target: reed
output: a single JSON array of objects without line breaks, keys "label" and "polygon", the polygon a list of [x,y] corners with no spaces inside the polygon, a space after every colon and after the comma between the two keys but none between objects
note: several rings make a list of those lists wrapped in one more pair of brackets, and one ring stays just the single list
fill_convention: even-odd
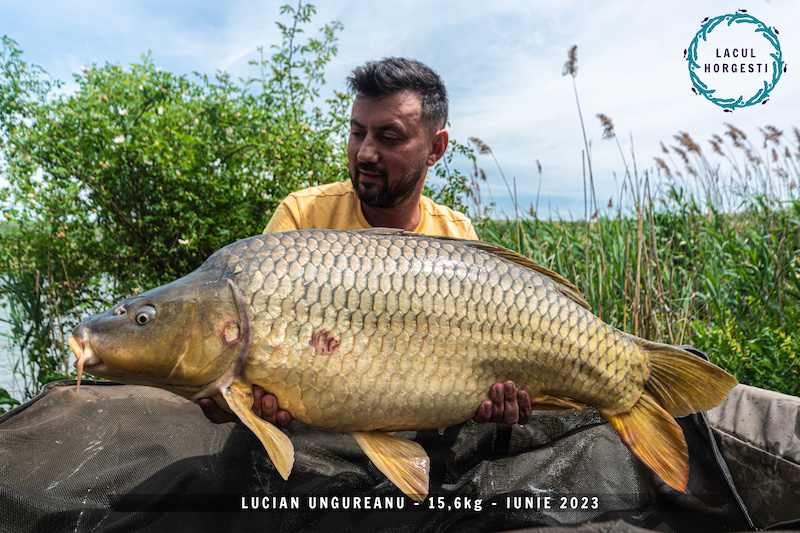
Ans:
[{"label": "reed", "polygon": [[[709,353],[711,360],[733,373],[741,382],[793,395],[800,395],[800,199],[797,194],[800,183],[800,129],[788,134],[770,125],[760,129],[761,138],[752,142],[746,133],[730,124],[722,135],[711,136],[706,150],[687,133],[681,131],[670,145],[662,145],[663,155],[654,159],[654,169],[639,172],[632,144],[627,158],[609,117],[598,115],[606,139],[615,141],[624,171],[620,196],[604,210],[597,207],[590,157],[586,159],[585,215],[583,220],[541,219],[533,205],[524,218],[500,219],[484,216],[478,225],[479,237],[516,250],[576,282],[598,316],[621,329],[652,340],[678,345],[689,344]],[[578,107],[576,51],[572,49],[564,74],[572,74]],[[589,145],[584,137],[584,155]]]}]

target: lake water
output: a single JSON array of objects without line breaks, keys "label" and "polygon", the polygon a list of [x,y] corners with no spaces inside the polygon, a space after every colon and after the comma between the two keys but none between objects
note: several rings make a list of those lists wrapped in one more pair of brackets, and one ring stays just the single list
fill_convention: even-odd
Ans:
[{"label": "lake water", "polygon": [[[9,314],[9,310],[0,305],[0,388],[6,389],[9,392],[11,397],[22,402],[24,401],[24,383],[21,376],[15,375],[12,371],[15,362],[12,357],[19,357],[18,350],[13,349],[12,342],[5,335],[10,333],[11,326],[7,321]],[[71,351],[67,350],[67,353],[70,360],[69,364],[72,365]],[[0,296],[0,303],[3,302],[3,296]],[[2,407],[7,409],[9,406],[3,405]]]},{"label": "lake water", "polygon": [[[4,308],[0,307],[0,387],[8,391],[11,397],[24,403],[24,383],[21,376],[15,375],[12,369],[15,365],[16,360],[13,358],[19,358],[19,353],[18,349],[14,347],[12,341],[5,335],[10,333],[11,328],[9,324],[4,321],[8,316],[8,310]],[[8,409],[8,405],[2,405],[3,408]]]},{"label": "lake water", "polygon": [[7,310],[0,307],[0,388],[6,389],[12,397],[22,401],[22,391],[14,387],[14,380],[13,375],[12,370],[10,339],[2,335],[8,334],[10,330],[10,325],[3,321],[7,316]]}]

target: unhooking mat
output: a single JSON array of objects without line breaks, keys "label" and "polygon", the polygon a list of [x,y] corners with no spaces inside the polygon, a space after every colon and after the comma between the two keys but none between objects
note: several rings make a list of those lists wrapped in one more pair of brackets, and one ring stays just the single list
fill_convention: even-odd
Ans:
[{"label": "unhooking mat", "polygon": [[419,505],[407,498],[372,465],[350,436],[308,428],[296,422],[286,431],[295,446],[296,461],[288,482],[278,475],[257,438],[241,424],[211,424],[196,405],[161,389],[84,381],[78,393],[73,380],[49,384],[39,397],[0,417],[0,532],[249,531],[323,532],[366,531],[506,531],[515,529],[603,524],[613,531],[746,531],[754,528],[738,495],[703,414],[679,419],[689,444],[690,476],[686,495],[668,488],[626,449],[615,432],[592,407],[579,411],[539,411],[526,426],[466,423],[439,434],[435,431],[397,433],[420,443],[431,455],[431,494]]},{"label": "unhooking mat", "polygon": [[725,460],[732,474],[736,486],[757,526],[800,530],[800,398],[739,384],[730,392],[727,400],[723,404],[708,412],[708,418]]}]

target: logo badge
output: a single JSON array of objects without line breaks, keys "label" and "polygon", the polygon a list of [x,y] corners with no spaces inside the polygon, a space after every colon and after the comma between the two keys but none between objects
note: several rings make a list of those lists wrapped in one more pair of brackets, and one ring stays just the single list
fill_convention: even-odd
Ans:
[{"label": "logo badge", "polygon": [[730,113],[736,108],[766,103],[770,93],[775,87],[786,68],[780,47],[777,29],[769,27],[742,9],[735,13],[704,20],[688,49],[684,51],[694,91]]}]

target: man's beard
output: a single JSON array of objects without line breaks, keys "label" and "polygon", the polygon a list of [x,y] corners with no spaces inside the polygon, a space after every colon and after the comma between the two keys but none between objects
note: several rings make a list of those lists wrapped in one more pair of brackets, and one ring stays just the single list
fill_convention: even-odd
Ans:
[{"label": "man's beard", "polygon": [[[385,170],[380,170],[376,163],[357,163],[355,169],[350,168],[351,181],[358,197],[362,203],[370,207],[383,209],[392,208],[403,203],[412,196],[420,180],[425,178],[425,172],[427,165],[422,160],[419,165],[404,175],[396,183],[390,184]],[[383,180],[382,184],[375,187],[362,187],[359,180],[359,170],[380,174]]]}]

